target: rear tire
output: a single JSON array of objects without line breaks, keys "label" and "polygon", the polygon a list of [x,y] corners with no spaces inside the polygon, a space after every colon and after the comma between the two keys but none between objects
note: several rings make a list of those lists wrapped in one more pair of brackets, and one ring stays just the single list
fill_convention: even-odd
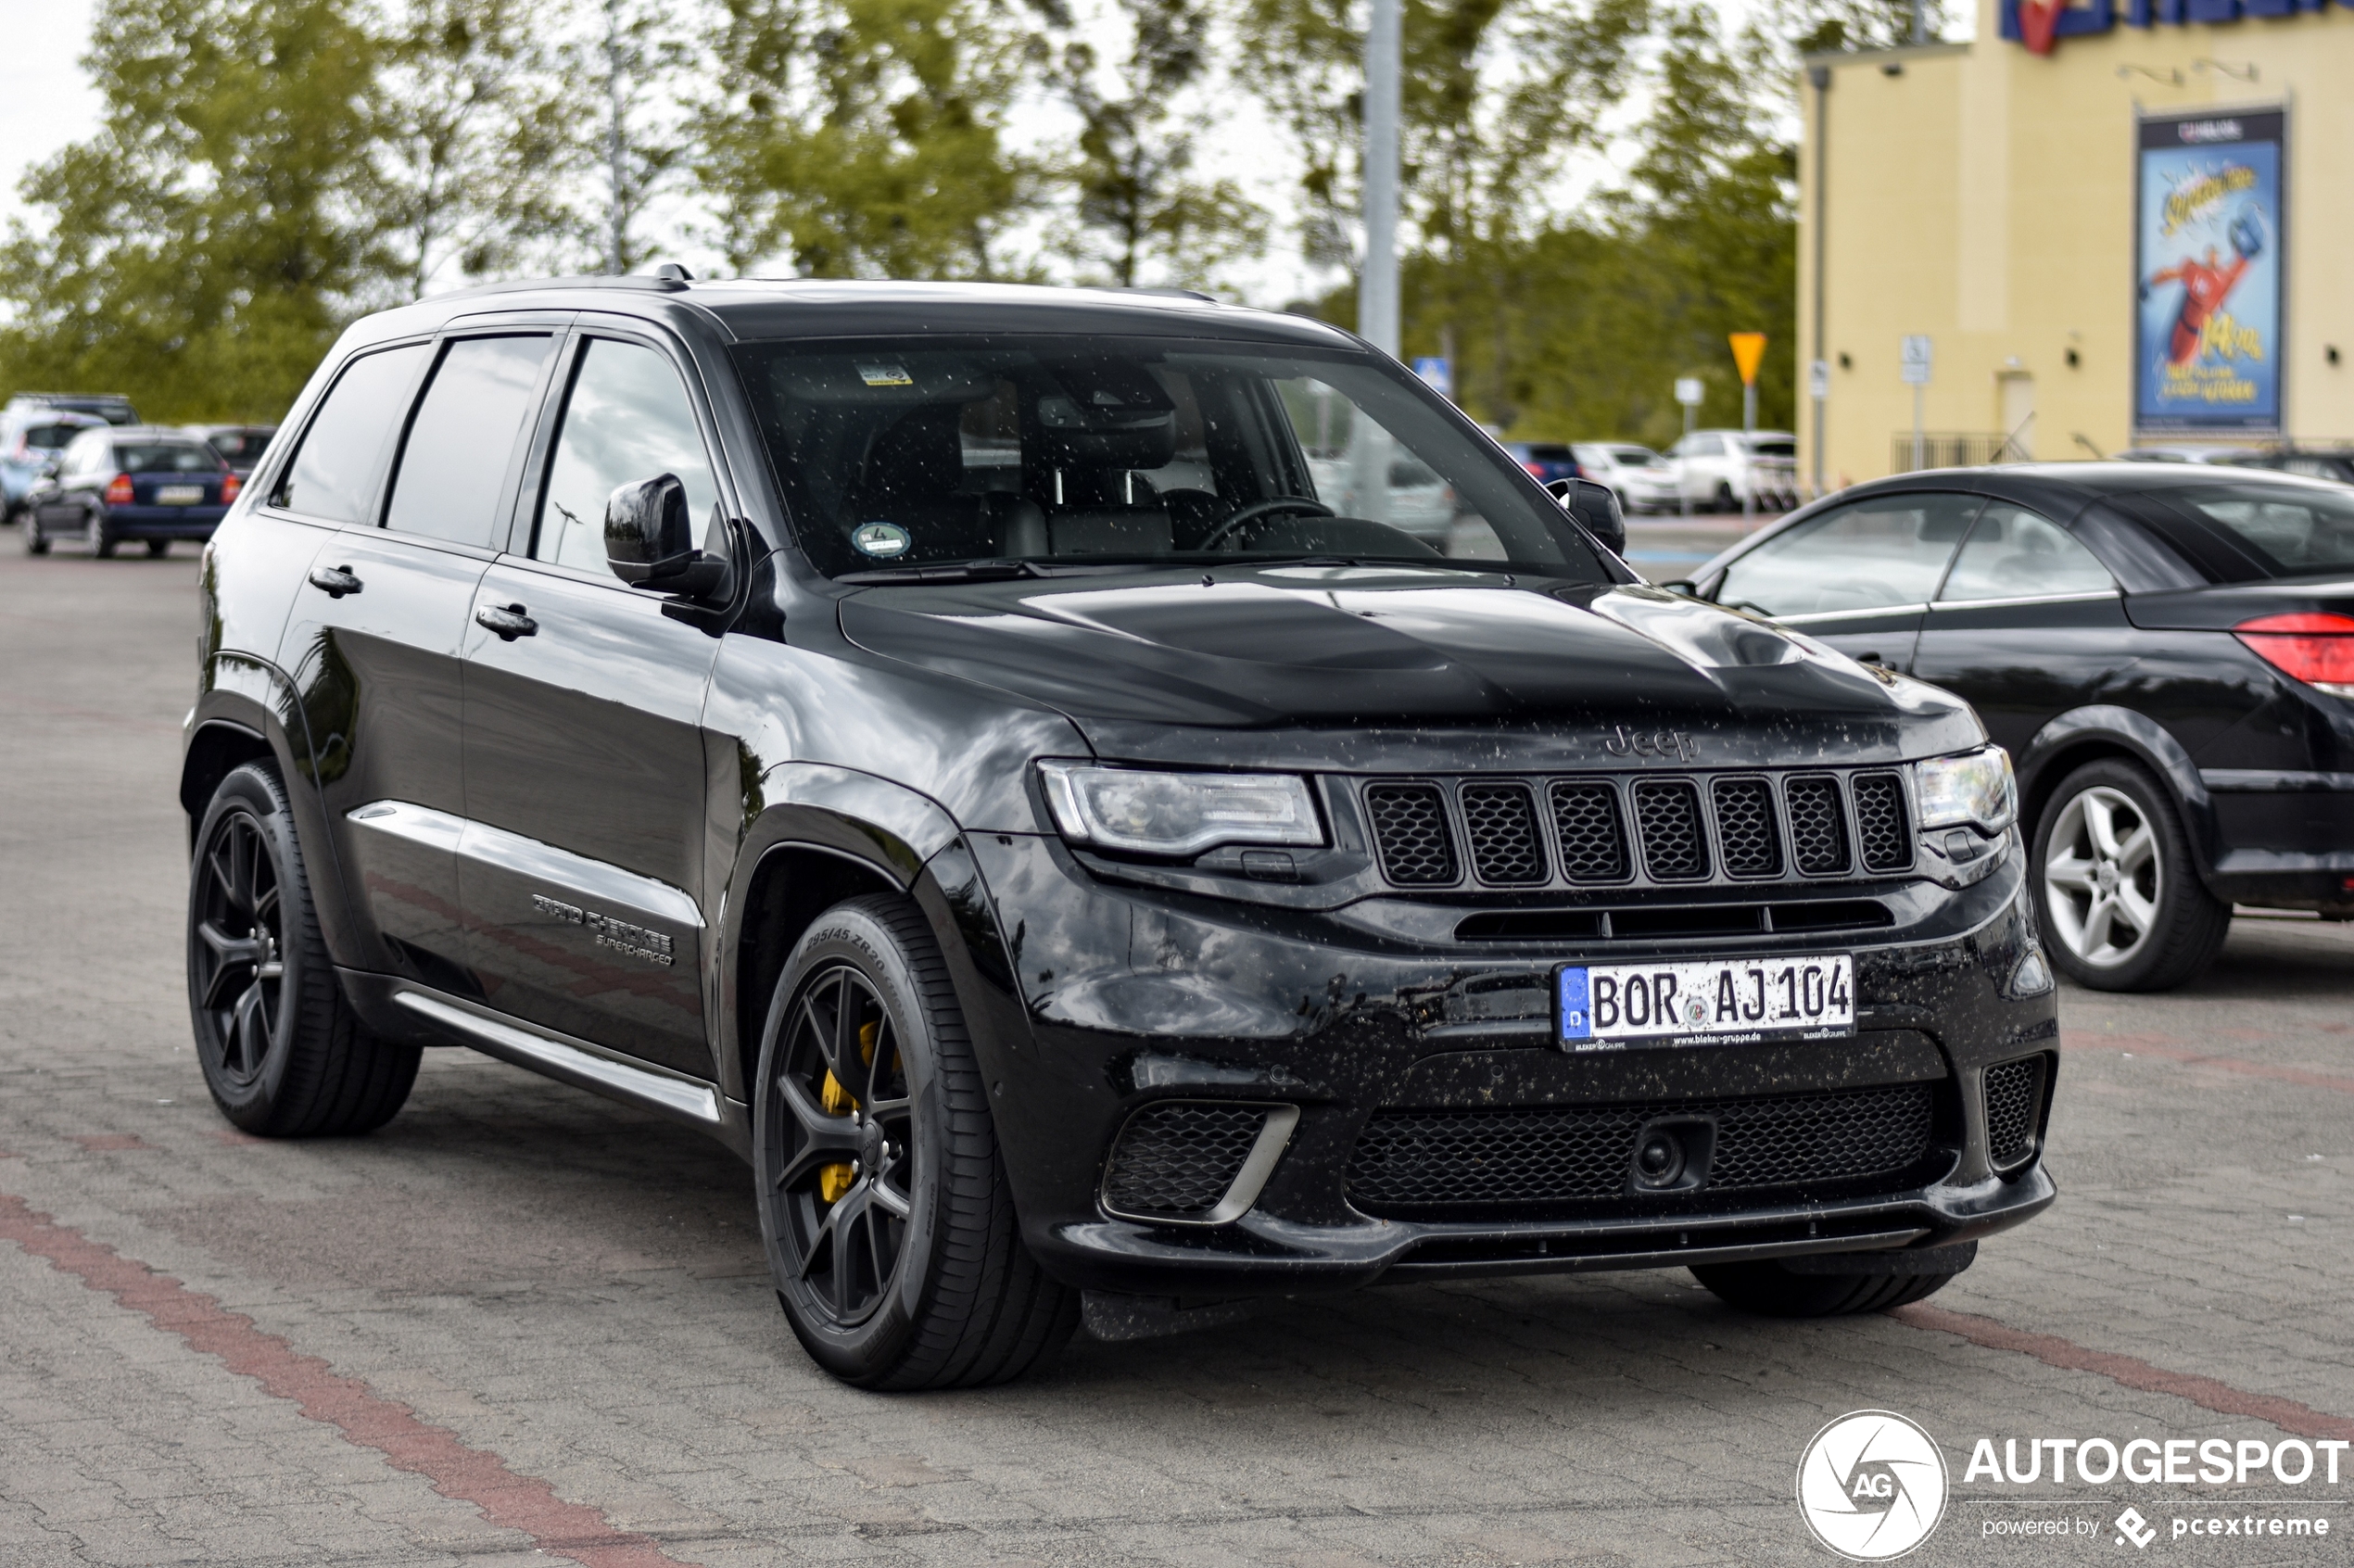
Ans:
[{"label": "rear tire", "polygon": [[115,554],[120,541],[104,512],[95,512],[89,514],[84,533],[92,553],[97,559],[111,559]]},{"label": "rear tire", "polygon": [[939,948],[919,909],[902,895],[869,895],[837,905],[811,925],[782,970],[765,1028],[754,1093],[754,1195],[779,1304],[809,1356],[840,1379],[865,1388],[901,1390],[971,1387],[1008,1382],[1049,1366],[1078,1324],[1080,1296],[1044,1273],[1022,1242],[981,1073]]},{"label": "rear tire", "polygon": [[28,510],[24,515],[24,542],[26,552],[29,556],[44,556],[49,553],[50,542],[42,529],[37,512]]},{"label": "rear tire", "polygon": [[146,542],[146,554],[151,559],[160,559],[167,555],[171,547],[171,541],[167,539],[152,539]]},{"label": "rear tire", "polygon": [[1714,510],[1723,513],[1740,511],[1740,501],[1728,482],[1720,481],[1713,504]]},{"label": "rear tire", "polygon": [[1728,1306],[1754,1315],[1785,1319],[1833,1317],[1883,1311],[1925,1298],[1946,1285],[1963,1271],[1913,1274],[1863,1273],[1796,1273],[1773,1261],[1694,1266],[1690,1271],[1700,1283]]},{"label": "rear tire", "polygon": [[409,1096],[418,1069],[421,1049],[379,1040],[362,1028],[341,992],[318,924],[285,790],[272,772],[257,764],[233,770],[217,789],[198,831],[190,885],[187,967],[193,1030],[207,1088],[226,1118],[248,1133],[274,1138],[364,1133],[388,1121]]},{"label": "rear tire", "polygon": [[2156,992],[2172,988],[2196,978],[2211,965],[2228,934],[2232,907],[2208,891],[2193,865],[2187,836],[2169,793],[2145,767],[2120,758],[2103,758],[2078,768],[2061,782],[2042,813],[2035,833],[2032,863],[2047,950],[2061,971],[2081,985],[2110,992]]}]

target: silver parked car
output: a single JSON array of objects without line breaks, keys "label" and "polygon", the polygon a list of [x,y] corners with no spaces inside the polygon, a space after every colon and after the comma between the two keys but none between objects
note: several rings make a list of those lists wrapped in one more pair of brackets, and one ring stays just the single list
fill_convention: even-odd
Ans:
[{"label": "silver parked car", "polygon": [[1614,490],[1623,512],[1629,513],[1675,510],[1679,506],[1676,467],[1668,460],[1645,446],[1617,442],[1580,442],[1571,447],[1582,474]]}]

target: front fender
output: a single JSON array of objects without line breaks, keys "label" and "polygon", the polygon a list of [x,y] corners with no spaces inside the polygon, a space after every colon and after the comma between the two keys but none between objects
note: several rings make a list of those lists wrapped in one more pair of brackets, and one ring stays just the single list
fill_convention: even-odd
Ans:
[{"label": "front fender", "polygon": [[[739,781],[740,801],[713,803],[715,816],[728,805],[741,811],[743,827],[725,864],[713,868],[712,884],[718,889],[720,943],[706,1009],[715,1021],[718,1079],[729,1098],[747,1101],[751,1061],[775,976],[800,930],[829,904],[862,891],[912,891],[929,861],[959,841],[959,828],[944,808],[918,791],[878,776],[825,764],[789,760]],[[935,921],[936,933],[945,948],[955,935]],[[779,918],[788,923],[781,932],[765,928]]]}]

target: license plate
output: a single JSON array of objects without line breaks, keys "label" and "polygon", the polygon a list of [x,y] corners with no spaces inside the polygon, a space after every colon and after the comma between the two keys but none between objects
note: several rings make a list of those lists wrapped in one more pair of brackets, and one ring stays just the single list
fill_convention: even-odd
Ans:
[{"label": "license plate", "polygon": [[1667,1045],[1723,1044],[1848,1037],[1854,1032],[1853,959],[1848,955],[1781,958],[1562,967],[1555,974],[1557,1039],[1564,1050],[1582,1052]]},{"label": "license plate", "polygon": [[161,505],[200,505],[205,499],[205,487],[199,485],[162,486],[154,492],[156,503]]}]

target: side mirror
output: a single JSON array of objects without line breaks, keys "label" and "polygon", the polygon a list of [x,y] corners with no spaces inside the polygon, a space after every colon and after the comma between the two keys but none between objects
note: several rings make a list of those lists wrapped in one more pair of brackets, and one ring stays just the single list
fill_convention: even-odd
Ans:
[{"label": "side mirror", "polygon": [[1545,488],[1603,546],[1617,555],[1624,555],[1626,540],[1625,519],[1614,491],[1609,487],[1581,477],[1552,481]]},{"label": "side mirror", "polygon": [[699,599],[724,598],[733,588],[733,570],[728,559],[702,552],[692,542],[685,487],[675,474],[667,474],[621,486],[609,496],[604,521],[604,538],[609,567],[619,579],[634,588]]},{"label": "side mirror", "polygon": [[1663,588],[1690,597],[1700,597],[1698,586],[1692,579],[1678,578],[1667,580],[1656,585]]}]

